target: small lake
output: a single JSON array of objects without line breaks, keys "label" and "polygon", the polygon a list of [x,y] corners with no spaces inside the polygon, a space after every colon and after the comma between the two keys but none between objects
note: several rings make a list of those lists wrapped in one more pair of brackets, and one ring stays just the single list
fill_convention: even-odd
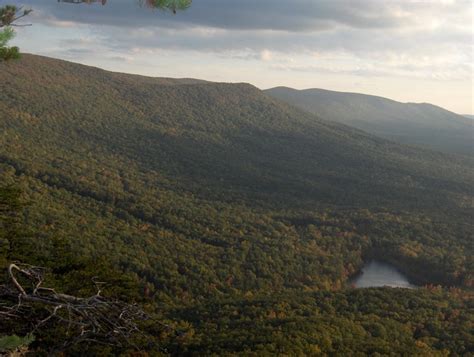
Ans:
[{"label": "small lake", "polygon": [[408,279],[394,267],[389,264],[374,260],[373,260],[366,263],[362,269],[362,272],[353,279],[352,279],[350,283],[357,288],[380,287],[386,286],[390,287],[409,288],[416,288],[416,286],[409,283]]}]

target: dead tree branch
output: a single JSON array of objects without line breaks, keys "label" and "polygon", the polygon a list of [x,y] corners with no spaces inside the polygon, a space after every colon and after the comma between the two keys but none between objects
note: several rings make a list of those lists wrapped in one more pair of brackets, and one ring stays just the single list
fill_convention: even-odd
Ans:
[{"label": "dead tree branch", "polygon": [[[46,270],[34,266],[10,264],[8,268],[8,274],[9,280],[6,284],[0,285],[0,319],[21,320],[28,319],[31,324],[31,315],[35,316],[32,334],[43,328],[48,324],[63,324],[67,329],[68,337],[63,343],[61,347],[63,349],[71,345],[86,341],[119,346],[127,345],[131,336],[140,331],[138,321],[146,319],[146,315],[138,306],[120,301],[107,299],[101,295],[101,287],[105,283],[93,280],[98,292],[91,297],[83,298],[57,292],[53,289],[42,287]],[[31,314],[39,309],[41,313]]]}]

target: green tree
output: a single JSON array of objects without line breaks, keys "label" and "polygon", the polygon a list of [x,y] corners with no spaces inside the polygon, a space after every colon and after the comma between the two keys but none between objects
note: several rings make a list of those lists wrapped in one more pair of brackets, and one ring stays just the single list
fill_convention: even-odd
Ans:
[{"label": "green tree", "polygon": [[178,10],[184,10],[190,7],[192,3],[192,0],[141,0],[140,2],[143,6],[143,4],[148,7],[154,8],[158,8],[162,10],[169,10],[173,12],[175,15]]},{"label": "green tree", "polygon": [[10,352],[17,351],[22,348],[25,348],[34,341],[34,336],[30,335],[24,336],[26,337],[21,337],[14,335],[10,336],[6,336],[0,337],[0,352]]},{"label": "green tree", "polygon": [[4,61],[19,58],[20,56],[19,48],[15,46],[11,47],[8,46],[9,40],[10,42],[15,35],[15,32],[12,26],[17,26],[15,22],[31,13],[32,9],[24,9],[12,5],[8,5],[0,7],[0,61]]}]

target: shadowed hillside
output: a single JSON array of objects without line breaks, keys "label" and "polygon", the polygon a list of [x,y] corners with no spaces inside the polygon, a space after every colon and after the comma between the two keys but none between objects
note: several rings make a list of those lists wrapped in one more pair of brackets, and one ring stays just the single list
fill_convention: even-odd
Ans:
[{"label": "shadowed hillside", "polygon": [[[97,69],[39,57],[27,56],[21,62],[7,64],[1,74],[5,88],[2,92],[2,110],[7,120],[3,121],[4,156],[30,167],[54,174],[83,176],[82,180],[70,176],[72,186],[90,190],[94,184],[94,170],[100,171],[109,166],[126,171],[131,169],[130,164],[141,172],[155,172],[175,185],[206,197],[213,196],[217,199],[247,199],[253,204],[264,204],[269,201],[291,200],[293,205],[336,204],[347,206],[364,206],[383,205],[395,207],[421,207],[437,203],[459,205],[458,196],[468,192],[472,172],[468,168],[472,162],[397,145],[346,127],[324,121],[268,98],[256,88],[246,84],[208,83],[190,80],[157,79],[112,73]],[[87,170],[77,166],[80,161],[87,161]],[[44,153],[38,152],[38,146],[46,148]]]},{"label": "shadowed hillside", "polygon": [[297,90],[284,87],[277,87],[265,91],[268,95],[278,98],[309,112],[331,121],[349,125],[373,134],[403,143],[418,145],[443,151],[469,155],[473,153],[473,123],[464,117],[430,104],[401,103],[381,97],[352,93],[337,92],[320,89]]},{"label": "shadowed hillside", "polygon": [[[284,301],[292,301],[291,296],[320,300],[325,293],[329,303],[318,308],[318,317],[295,327],[302,344],[286,353],[308,353],[312,350],[310,331],[322,321],[344,335],[351,317],[333,320],[340,303],[353,298],[344,291],[348,278],[359,270],[365,258],[374,255],[395,265],[415,282],[454,285],[465,288],[473,286],[472,204],[473,162],[468,158],[400,145],[315,116],[271,98],[251,85],[154,78],[113,73],[77,64],[26,54],[21,61],[3,64],[0,73],[0,180],[20,187],[27,205],[23,218],[32,232],[30,241],[40,262],[57,253],[56,239],[63,239],[77,256],[110,258],[116,268],[133,276],[146,290],[147,304],[159,309],[168,320],[180,320],[192,333],[179,335],[184,342],[167,346],[177,354],[189,352],[205,353],[246,352],[232,342],[235,331],[247,331],[246,316],[260,315],[261,352],[271,353],[276,336],[270,334],[265,316],[274,316],[265,306],[273,306],[272,294],[285,294]],[[418,351],[413,332],[382,336],[386,352],[409,341],[410,349],[397,352]],[[384,308],[376,301],[373,308],[350,326],[352,332],[362,331],[370,314],[381,314]],[[401,304],[400,315],[383,321],[387,329],[403,330],[407,306]],[[273,313],[288,327],[303,310],[285,304],[288,315]],[[349,353],[350,349],[325,341],[317,342],[326,353]],[[213,321],[220,313],[209,308],[218,302],[226,306],[222,311],[227,317],[221,318],[223,337]],[[436,345],[430,341],[425,352],[453,348],[454,342]],[[461,327],[450,327],[450,335],[462,340]],[[419,292],[420,299],[435,299],[427,292]],[[358,351],[372,351],[368,340]],[[218,337],[210,341],[205,332],[211,330]],[[239,316],[240,304],[251,307]],[[420,322],[437,316],[419,316]]]}]

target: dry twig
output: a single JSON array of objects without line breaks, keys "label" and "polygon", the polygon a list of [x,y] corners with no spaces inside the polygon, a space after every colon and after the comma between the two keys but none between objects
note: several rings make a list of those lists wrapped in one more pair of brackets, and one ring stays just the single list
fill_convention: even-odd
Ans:
[{"label": "dry twig", "polygon": [[[109,300],[101,295],[101,286],[105,283],[93,280],[98,292],[90,297],[84,298],[58,293],[54,289],[42,287],[45,270],[39,267],[16,264],[11,264],[8,268],[9,283],[0,286],[0,315],[0,319],[21,320],[29,320],[33,325],[33,334],[48,324],[61,324],[65,326],[69,338],[62,344],[61,349],[85,341],[118,346],[123,346],[127,344],[131,336],[140,331],[137,322],[146,318],[145,314],[138,306],[115,300]],[[31,313],[39,308],[43,313]],[[30,320],[32,315],[37,317],[34,322]]]}]

